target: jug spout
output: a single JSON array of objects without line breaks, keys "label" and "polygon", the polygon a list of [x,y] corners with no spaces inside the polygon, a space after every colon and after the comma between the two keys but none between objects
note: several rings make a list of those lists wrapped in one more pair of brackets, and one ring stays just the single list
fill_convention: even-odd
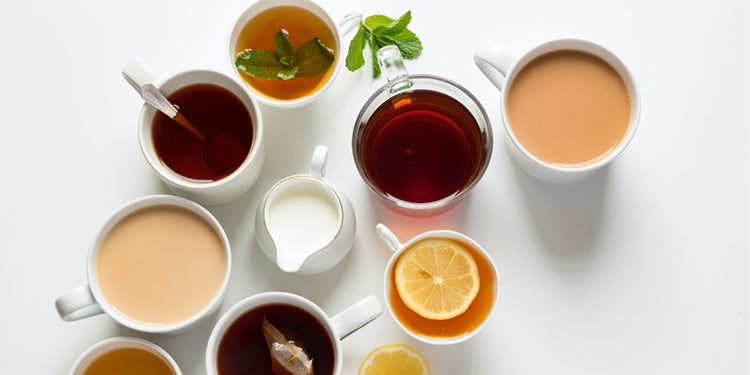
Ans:
[{"label": "jug spout", "polygon": [[313,255],[317,250],[312,250],[302,251],[298,249],[293,249],[278,247],[277,250],[277,260],[276,258],[277,265],[282,271],[292,273],[299,271],[309,257]]}]

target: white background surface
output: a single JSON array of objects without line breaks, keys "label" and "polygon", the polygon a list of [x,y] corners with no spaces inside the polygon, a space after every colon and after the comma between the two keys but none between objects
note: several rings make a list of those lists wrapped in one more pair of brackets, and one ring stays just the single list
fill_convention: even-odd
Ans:
[{"label": "white background surface", "polygon": [[[402,240],[429,229],[446,228],[464,232],[482,244],[494,258],[500,273],[500,306],[484,331],[466,343],[449,347],[434,347],[416,342],[400,331],[388,313],[344,341],[344,374],[353,374],[370,349],[384,344],[407,343],[424,354],[434,374],[746,374],[748,369],[748,3],[742,0],[697,2],[638,0],[619,2],[584,0],[480,1],[438,2],[425,0],[364,2],[320,0],[335,17],[360,4],[367,14],[380,13],[396,17],[410,8],[414,13],[411,28],[423,39],[424,53],[406,65],[411,72],[441,75],[461,83],[480,99],[493,121],[495,149],[485,177],[458,209],[441,217],[418,220],[395,216],[378,205],[356,172],[350,149],[351,130],[360,106],[385,79],[371,80],[369,65],[355,73],[343,70],[330,90],[310,106],[293,110],[261,109],[266,124],[267,162],[260,179],[248,193],[231,204],[210,208],[229,233],[234,257],[233,272],[222,312],[248,295],[269,290],[291,291],[309,298],[332,314],[371,293],[383,303],[382,272],[390,253],[376,238],[373,228],[377,222],[387,223]],[[156,73],[165,76],[187,69],[206,68],[229,74],[225,48],[230,27],[250,1],[3,1],[0,7],[0,131],[1,191],[0,280],[4,290],[0,320],[0,374],[64,374],[83,349],[108,336],[131,335],[155,341],[174,356],[186,374],[204,374],[203,352],[216,316],[181,336],[144,335],[123,328],[104,315],[73,323],[60,322],[52,304],[59,294],[85,281],[85,257],[94,234],[109,215],[126,202],[148,194],[168,192],[142,158],[135,138],[139,98],[120,76],[120,69],[133,57],[142,57]],[[602,43],[627,63],[641,88],[642,110],[639,130],[629,148],[607,169],[585,181],[570,186],[552,186],[535,181],[516,168],[506,152],[499,110],[499,94],[472,63],[471,54],[480,41],[495,41],[518,55],[539,42],[558,37],[579,37]],[[352,199],[359,219],[355,246],[343,263],[324,275],[297,278],[278,271],[261,255],[252,230],[257,199],[276,179],[304,171],[316,143],[330,146],[328,176]]]}]

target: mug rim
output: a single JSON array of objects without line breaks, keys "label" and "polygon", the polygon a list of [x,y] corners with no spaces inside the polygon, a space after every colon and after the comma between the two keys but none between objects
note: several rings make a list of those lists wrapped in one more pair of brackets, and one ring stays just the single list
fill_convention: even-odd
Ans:
[{"label": "mug rim", "polygon": [[[173,84],[177,87],[169,93],[161,93],[167,96],[180,89],[193,85],[204,83],[216,85],[230,92],[242,102],[250,117],[253,137],[250,149],[242,164],[228,175],[218,180],[207,182],[194,182],[179,176],[174,172],[170,172],[159,158],[155,148],[152,135],[154,118],[157,111],[146,103],[142,105],[138,120],[138,140],[141,152],[149,165],[158,176],[181,189],[193,192],[209,192],[239,179],[260,156],[263,138],[263,126],[261,113],[257,102],[245,87],[226,75],[216,71],[205,69],[189,69],[177,73],[155,83],[156,87],[161,91],[165,87]],[[175,83],[183,79],[186,83]]]},{"label": "mug rim", "polygon": [[327,244],[308,256],[302,266],[312,257],[330,248],[341,235],[344,228],[344,206],[341,198],[337,190],[322,178],[318,178],[307,174],[299,174],[286,177],[278,181],[269,189],[262,201],[262,208],[263,226],[267,234],[274,246],[274,250],[277,252],[278,247],[274,240],[268,225],[269,218],[268,210],[269,212],[268,204],[272,197],[279,192],[278,188],[289,183],[294,183],[294,180],[305,180],[300,183],[311,183],[323,188],[325,191],[335,199],[338,217],[338,228],[336,232]]},{"label": "mug rim", "polygon": [[[237,18],[231,28],[227,40],[227,57],[229,66],[235,79],[258,101],[268,106],[279,108],[293,108],[302,106],[311,102],[316,99],[331,86],[341,68],[343,60],[340,56],[342,52],[342,37],[341,32],[335,21],[327,9],[314,0],[257,0],[245,9]],[[235,65],[236,55],[233,48],[236,44],[239,34],[248,22],[261,12],[274,7],[290,5],[300,7],[312,12],[320,17],[334,37],[336,44],[335,59],[333,63],[334,69],[325,83],[312,93],[295,99],[277,99],[263,94],[245,82]]]},{"label": "mug rim", "polygon": [[322,310],[319,306],[310,300],[297,294],[278,291],[269,291],[251,295],[236,303],[225,312],[214,325],[206,345],[205,358],[206,371],[208,375],[218,375],[218,353],[221,342],[228,329],[243,315],[259,307],[274,304],[288,304],[302,309],[315,318],[325,329],[333,346],[334,364],[333,375],[341,374],[342,362],[342,351],[339,337],[329,315]]},{"label": "mug rim", "polygon": [[[171,195],[159,195],[146,196],[130,201],[113,212],[100,228],[92,242],[87,255],[87,280],[92,295],[103,311],[121,325],[144,333],[168,333],[175,332],[192,325],[206,317],[220,305],[224,297],[230,277],[232,261],[230,243],[223,228],[219,222],[208,210],[196,203],[185,198]],[[143,209],[161,205],[166,205],[186,209],[197,215],[213,228],[219,238],[226,257],[226,263],[223,280],[219,288],[215,293],[212,299],[202,309],[186,319],[179,322],[167,325],[152,326],[140,323],[119,312],[111,306],[100,289],[96,273],[96,262],[102,242],[114,226],[127,216]]]},{"label": "mug rim", "polygon": [[[101,340],[91,345],[80,354],[74,362],[68,374],[74,375],[84,361],[96,351],[107,346],[119,343],[123,343],[128,346],[122,346],[121,348],[136,348],[143,349],[144,346],[149,348],[151,353],[159,356],[165,362],[169,365],[176,375],[182,375],[182,372],[174,358],[165,350],[154,343],[144,339],[133,337],[117,336]],[[107,350],[95,357],[98,358],[113,350]],[[126,344],[136,344],[134,345],[128,345]],[[93,363],[93,359],[89,364]]]},{"label": "mug rim", "polygon": [[[385,269],[383,280],[384,296],[388,310],[391,316],[401,329],[414,338],[424,343],[438,345],[448,345],[460,343],[470,339],[481,330],[490,320],[497,308],[499,297],[500,283],[498,270],[494,262],[491,257],[481,245],[468,236],[459,232],[451,230],[431,230],[417,235],[405,242],[401,244],[399,248],[395,250],[389,259]],[[460,336],[445,339],[419,335],[404,326],[394,312],[390,300],[390,277],[396,262],[403,252],[417,242],[429,238],[437,238],[458,239],[472,246],[472,248],[482,255],[492,271],[492,276],[494,280],[494,290],[492,306],[480,325],[467,334]]]},{"label": "mug rim", "polygon": [[[598,169],[608,164],[628,146],[632,140],[638,127],[640,116],[640,93],[635,79],[627,65],[613,52],[600,44],[589,40],[576,38],[558,38],[537,44],[516,59],[508,73],[503,87],[501,101],[501,115],[505,131],[513,145],[536,166],[559,174],[572,176],[585,174]],[[507,102],[509,90],[520,71],[532,61],[543,54],[562,50],[572,50],[590,54],[600,58],[613,68],[623,80],[630,96],[631,110],[630,120],[627,125],[627,130],[618,143],[608,154],[592,163],[581,166],[564,167],[542,161],[528,151],[515,136],[512,130],[507,117]],[[572,46],[560,46],[569,44]]]},{"label": "mug rim", "polygon": [[[370,96],[360,110],[356,118],[352,138],[352,151],[357,171],[369,189],[380,199],[409,214],[420,214],[427,215],[446,211],[458,204],[478,183],[484,175],[491,160],[494,142],[492,124],[488,115],[478,98],[463,86],[456,82],[447,78],[430,74],[409,74],[397,77],[381,86]],[[405,80],[429,81],[436,82],[455,88],[468,97],[475,105],[482,118],[478,119],[472,114],[479,129],[484,155],[475,175],[471,181],[458,192],[432,202],[410,202],[382,192],[376,188],[365,172],[364,164],[361,160],[357,144],[367,125],[367,121],[363,118],[366,110],[373,106],[376,98]],[[471,113],[463,102],[446,93],[432,88],[426,89],[415,89],[411,87],[392,94],[397,95],[418,90],[434,91],[450,97],[458,102]],[[479,123],[480,120],[486,124],[484,131]],[[483,132],[487,138],[481,137]]]}]

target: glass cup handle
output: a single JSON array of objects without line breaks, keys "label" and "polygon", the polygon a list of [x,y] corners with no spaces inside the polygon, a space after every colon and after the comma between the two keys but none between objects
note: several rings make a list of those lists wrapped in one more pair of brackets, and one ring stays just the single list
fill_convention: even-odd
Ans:
[{"label": "glass cup handle", "polygon": [[474,62],[483,74],[502,92],[506,81],[507,75],[514,64],[515,60],[509,53],[493,43],[483,43],[476,50],[473,57]]},{"label": "glass cup handle", "polygon": [[91,292],[89,285],[82,285],[69,291],[62,295],[56,300],[55,304],[58,314],[63,321],[73,321],[89,317],[95,315],[103,313],[104,311],[94,298]]},{"label": "glass cup handle", "polygon": [[331,318],[332,323],[340,339],[343,339],[374,320],[382,313],[382,307],[374,296],[370,295],[339,313]]},{"label": "glass cup handle", "polygon": [[327,146],[321,145],[317,145],[313,153],[309,171],[312,176],[316,178],[323,178],[325,174],[325,171],[327,163],[327,158],[328,150]]},{"label": "glass cup handle", "polygon": [[362,20],[363,14],[363,10],[360,8],[354,8],[341,18],[336,23],[340,33],[342,36],[347,34],[359,26]]},{"label": "glass cup handle", "polygon": [[407,78],[408,72],[405,67],[401,53],[397,46],[393,45],[389,45],[378,49],[377,56],[378,63],[388,82],[393,82],[390,89],[390,93],[395,93],[404,89],[411,87],[412,83]]}]

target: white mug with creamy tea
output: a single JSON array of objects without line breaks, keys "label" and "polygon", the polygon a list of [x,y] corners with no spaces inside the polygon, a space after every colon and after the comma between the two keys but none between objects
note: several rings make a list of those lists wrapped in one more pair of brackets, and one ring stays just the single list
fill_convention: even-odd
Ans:
[{"label": "white mug with creamy tea", "polygon": [[509,152],[518,165],[529,174],[544,181],[558,183],[576,181],[603,167],[623,151],[633,137],[639,120],[640,102],[637,86],[625,64],[609,50],[592,42],[576,39],[559,39],[544,43],[530,50],[516,60],[497,45],[487,43],[480,46],[474,56],[474,61],[479,68],[502,93],[501,112],[509,143]]},{"label": "white mug with creamy tea", "polygon": [[180,331],[216,311],[221,304],[229,278],[231,266],[231,255],[229,242],[221,225],[206,209],[187,199],[166,195],[153,195],[134,200],[116,211],[105,223],[96,236],[89,250],[87,261],[88,284],[80,286],[60,296],[55,303],[60,318],[66,321],[78,320],[104,312],[121,324],[135,330],[152,333],[171,333]]}]

